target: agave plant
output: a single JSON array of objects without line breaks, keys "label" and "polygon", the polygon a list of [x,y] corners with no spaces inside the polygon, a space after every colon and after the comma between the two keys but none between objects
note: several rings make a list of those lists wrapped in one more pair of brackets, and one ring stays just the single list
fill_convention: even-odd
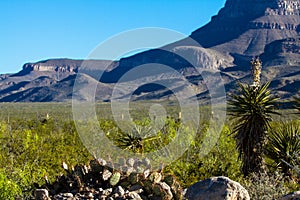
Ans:
[{"label": "agave plant", "polygon": [[144,153],[145,142],[150,142],[150,141],[159,139],[159,137],[157,136],[153,136],[153,131],[151,127],[139,126],[134,126],[131,131],[125,133],[121,133],[117,139],[117,141],[116,142],[119,147],[123,149],[128,150],[134,153]]},{"label": "agave plant", "polygon": [[274,111],[276,98],[273,97],[268,89],[269,83],[260,85],[260,79],[256,76],[260,76],[260,67],[255,65],[261,65],[260,60],[251,61],[252,67],[253,79],[254,81],[252,85],[240,84],[239,82],[239,87],[238,94],[229,95],[231,98],[228,102],[230,106],[229,109],[229,113],[235,120],[235,125],[233,131],[239,153],[239,157],[242,161],[242,173],[246,176],[253,172],[262,172],[264,167],[263,154],[267,131],[270,125],[270,121],[272,121],[272,114],[279,114]]},{"label": "agave plant", "polygon": [[285,175],[291,175],[291,171],[300,164],[299,156],[300,154],[300,128],[299,123],[293,122],[287,123],[281,123],[279,127],[276,127],[271,130],[269,134],[268,143],[266,147],[266,156],[272,160],[275,167],[280,169]]}]

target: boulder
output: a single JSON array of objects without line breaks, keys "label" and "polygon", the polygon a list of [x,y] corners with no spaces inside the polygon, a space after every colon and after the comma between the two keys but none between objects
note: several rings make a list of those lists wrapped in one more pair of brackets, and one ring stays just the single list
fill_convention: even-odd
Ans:
[{"label": "boulder", "polygon": [[71,193],[62,193],[55,195],[53,199],[56,200],[62,200],[67,199],[68,200],[73,199],[74,195]]},{"label": "boulder", "polygon": [[250,200],[250,197],[247,190],[243,187],[237,182],[233,181],[226,177],[221,176],[219,177],[214,177],[198,182],[191,186],[187,189],[185,194],[184,197],[189,200],[212,200],[210,199],[219,200]]},{"label": "boulder", "polygon": [[44,189],[36,189],[35,192],[35,199],[38,200],[50,200],[48,190]]},{"label": "boulder", "polygon": [[295,191],[297,192],[293,192],[289,194],[283,196],[281,200],[300,200],[300,191]]}]

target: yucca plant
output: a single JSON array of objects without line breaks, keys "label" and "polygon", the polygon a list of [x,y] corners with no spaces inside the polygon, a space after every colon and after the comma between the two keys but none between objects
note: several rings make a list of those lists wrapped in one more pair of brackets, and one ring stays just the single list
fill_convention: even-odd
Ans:
[{"label": "yucca plant", "polygon": [[269,83],[261,85],[260,82],[260,78],[261,62],[257,59],[251,62],[252,67],[253,83],[252,85],[243,84],[239,83],[239,88],[237,94],[230,95],[229,106],[229,113],[235,121],[233,132],[236,142],[237,148],[239,152],[239,157],[242,161],[242,173],[246,176],[253,172],[263,172],[264,163],[263,156],[264,146],[266,139],[266,135],[272,119],[272,114],[278,114],[274,110],[276,98],[273,97],[268,89]]},{"label": "yucca plant", "polygon": [[287,123],[281,123],[279,127],[276,127],[271,130],[269,134],[268,143],[266,147],[266,156],[272,160],[274,167],[281,170],[285,175],[291,175],[291,172],[296,165],[297,167],[300,163],[299,157],[300,153],[300,130],[299,123],[293,122],[289,122]]}]

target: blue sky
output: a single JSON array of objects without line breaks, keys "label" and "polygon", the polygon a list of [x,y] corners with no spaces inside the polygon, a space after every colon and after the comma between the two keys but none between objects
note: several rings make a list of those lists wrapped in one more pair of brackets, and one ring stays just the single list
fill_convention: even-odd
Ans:
[{"label": "blue sky", "polygon": [[171,29],[182,33],[188,36],[193,31],[207,23],[213,15],[217,14],[218,10],[224,6],[226,0],[126,0],[37,0],[0,0],[0,73],[9,73],[19,71],[24,63],[37,61],[52,58],[64,58],[83,59],[100,43],[113,36],[121,32],[133,29],[147,27],[158,27]]}]

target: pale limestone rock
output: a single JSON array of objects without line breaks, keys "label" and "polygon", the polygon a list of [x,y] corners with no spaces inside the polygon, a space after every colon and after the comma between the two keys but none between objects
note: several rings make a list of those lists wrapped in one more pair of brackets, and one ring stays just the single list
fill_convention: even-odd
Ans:
[{"label": "pale limestone rock", "polygon": [[44,189],[36,189],[35,192],[35,199],[38,200],[50,200],[48,190]]},{"label": "pale limestone rock", "polygon": [[219,200],[250,200],[250,197],[246,189],[243,187],[237,182],[233,181],[226,177],[221,176],[219,177],[213,177],[200,182],[196,183],[188,188],[185,194],[185,198],[189,200],[212,200],[210,199]]},{"label": "pale limestone rock", "polygon": [[291,193],[283,196],[281,200],[296,200],[300,199],[300,191],[296,191],[296,192]]}]

